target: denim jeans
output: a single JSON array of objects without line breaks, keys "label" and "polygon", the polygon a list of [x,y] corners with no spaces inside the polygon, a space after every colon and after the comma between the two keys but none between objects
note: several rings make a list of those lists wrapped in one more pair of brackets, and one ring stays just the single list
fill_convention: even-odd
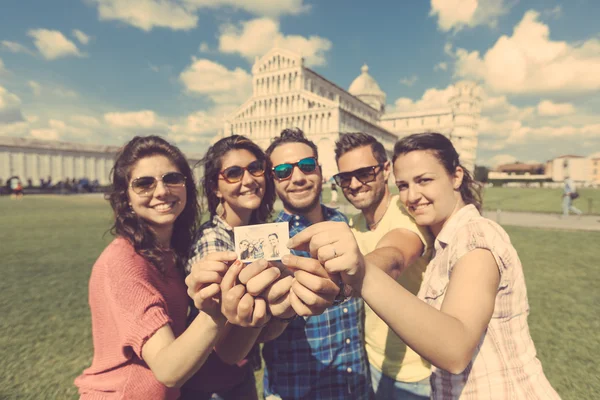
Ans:
[{"label": "denim jeans", "polygon": [[583,212],[574,206],[572,204],[573,201],[571,197],[567,195],[566,194],[563,198],[562,206],[563,210],[563,214],[564,216],[568,216],[570,211],[574,213],[574,214],[581,215],[582,213]]},{"label": "denim jeans", "polygon": [[397,381],[385,375],[381,372],[371,365],[370,368],[372,385],[375,393],[375,400],[422,400],[429,399],[431,390],[429,377],[417,382],[403,382]]}]

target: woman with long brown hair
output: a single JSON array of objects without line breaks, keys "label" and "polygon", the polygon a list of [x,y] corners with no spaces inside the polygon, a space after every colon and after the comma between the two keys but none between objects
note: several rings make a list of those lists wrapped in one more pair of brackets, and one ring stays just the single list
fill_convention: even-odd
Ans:
[{"label": "woman with long brown hair", "polygon": [[120,150],[111,173],[112,186],[108,196],[114,215],[113,233],[115,238],[106,248],[93,266],[89,284],[89,302],[91,311],[94,354],[92,364],[75,381],[82,399],[178,399],[180,393],[179,389],[203,364],[212,350],[226,321],[218,308],[208,303],[201,316],[186,328],[189,300],[184,279],[184,269],[196,229],[199,213],[193,174],[184,156],[178,148],[157,136],[135,137]]}]

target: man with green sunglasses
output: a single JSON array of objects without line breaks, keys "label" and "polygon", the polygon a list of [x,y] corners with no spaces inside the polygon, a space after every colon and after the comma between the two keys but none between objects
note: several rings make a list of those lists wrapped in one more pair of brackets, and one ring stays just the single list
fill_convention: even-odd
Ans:
[{"label": "man with green sunglasses", "polygon": [[[369,379],[367,358],[364,346],[363,317],[364,307],[362,299],[352,299],[342,302],[341,295],[335,303],[322,314],[292,320],[282,334],[277,338],[264,344],[263,355],[266,364],[264,387],[266,399],[312,399],[316,400],[339,399],[368,400],[372,392]],[[289,222],[290,238],[312,224],[324,221],[337,221],[347,223],[347,219],[343,214],[320,203],[322,187],[322,173],[318,161],[318,150],[316,145],[305,137],[300,129],[286,129],[274,140],[266,151],[272,166],[271,171],[277,195],[282,202],[284,210],[276,217],[275,222]],[[292,250],[294,256],[310,257],[309,252]],[[302,270],[296,273],[296,280],[303,280]]]}]

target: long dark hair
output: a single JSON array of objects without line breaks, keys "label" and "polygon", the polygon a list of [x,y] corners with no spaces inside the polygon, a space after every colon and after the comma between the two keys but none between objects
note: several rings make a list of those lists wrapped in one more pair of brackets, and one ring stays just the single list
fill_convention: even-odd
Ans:
[{"label": "long dark hair", "polygon": [[275,193],[273,180],[267,175],[270,170],[270,164],[265,154],[259,146],[249,139],[241,135],[232,135],[219,140],[213,144],[200,162],[204,168],[204,175],[201,180],[204,195],[207,199],[208,208],[212,219],[216,213],[217,206],[219,205],[220,201],[216,194],[218,187],[218,180],[222,167],[222,159],[230,150],[246,150],[253,154],[257,159],[266,163],[266,169],[264,177],[266,182],[266,187],[264,196],[258,209],[254,210],[251,216],[250,224],[265,223],[272,213],[275,200]]},{"label": "long dark hair", "polygon": [[[107,196],[115,215],[115,220],[111,230],[112,234],[127,239],[133,246],[135,251],[156,267],[159,271],[165,272],[163,264],[166,258],[174,255],[176,266],[181,269],[186,263],[199,220],[199,210],[196,186],[192,171],[183,153],[175,146],[158,136],[136,136],[127,143],[117,154],[115,163],[111,171],[111,178],[112,184]],[[174,223],[171,241],[172,254],[168,249],[161,248],[155,235],[146,221],[131,211],[129,203],[128,189],[131,178],[131,170],[140,159],[161,154],[170,160],[186,178],[186,188],[187,200],[184,209]]]},{"label": "long dark hair", "polygon": [[439,161],[442,164],[449,175],[453,175],[457,167],[461,167],[464,172],[463,179],[459,189],[462,199],[465,204],[471,204],[475,205],[477,209],[481,211],[482,202],[481,187],[479,183],[475,182],[470,173],[460,162],[458,154],[451,141],[445,136],[439,133],[432,133],[428,132],[409,135],[401,139],[395,144],[394,148],[393,163],[401,155],[409,153],[413,151],[430,151]]}]

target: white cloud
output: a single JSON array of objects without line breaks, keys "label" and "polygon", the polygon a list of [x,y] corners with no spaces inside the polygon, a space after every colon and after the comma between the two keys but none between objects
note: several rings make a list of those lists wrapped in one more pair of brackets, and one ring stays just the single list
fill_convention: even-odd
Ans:
[{"label": "white cloud", "polygon": [[186,141],[189,142],[196,142],[210,141],[218,131],[222,129],[225,118],[233,112],[238,107],[230,105],[212,107],[210,110],[203,110],[192,113],[177,123],[170,125],[170,129],[169,137],[178,142]]},{"label": "white cloud", "polygon": [[8,72],[8,70],[6,68],[2,59],[0,59],[0,75]]},{"label": "white cloud", "polygon": [[39,128],[37,129],[31,129],[30,131],[30,135],[35,138],[45,140],[59,140],[60,136],[60,134],[56,129],[50,128]]},{"label": "white cloud", "polygon": [[195,8],[213,8],[230,7],[235,9],[242,10],[254,15],[261,16],[277,17],[283,15],[296,15],[308,11],[311,6],[303,4],[303,0],[184,0],[184,3]]},{"label": "white cloud", "polygon": [[91,38],[86,34],[80,30],[76,29],[75,28],[72,32],[73,35],[81,44],[86,45],[88,44]]},{"label": "white cloud", "polygon": [[42,87],[41,86],[38,82],[30,80],[29,82],[28,80],[28,85],[32,91],[33,95],[37,97],[41,96],[42,91]]},{"label": "white cloud", "polygon": [[283,35],[280,31],[280,27],[277,21],[267,18],[259,18],[243,22],[239,25],[227,24],[221,26],[221,34],[219,38],[219,51],[226,53],[238,53],[253,63],[255,56],[262,56],[273,47],[278,47],[294,51],[304,57],[307,65],[312,66],[326,65],[325,53],[330,50],[332,45],[329,40],[318,36],[311,36],[307,38],[299,35]]},{"label": "white cloud", "polygon": [[155,27],[164,28],[169,28],[173,30],[189,30],[196,27],[198,18],[193,11],[177,2],[165,0],[131,0],[127,1],[117,0],[89,0],[93,3],[97,4],[99,17],[100,20],[115,20],[123,22],[145,31],[149,31]]},{"label": "white cloud", "polygon": [[199,51],[203,53],[209,52],[209,46],[206,42],[202,42],[199,47]]},{"label": "white cloud", "polygon": [[411,77],[405,77],[401,79],[400,78],[400,83],[409,87],[413,85],[417,82],[418,78],[416,75],[412,75]]},{"label": "white cloud", "polygon": [[556,116],[574,114],[576,110],[572,103],[555,103],[549,100],[545,100],[540,102],[537,106],[537,110],[539,115],[544,116]]},{"label": "white cloud", "polygon": [[482,162],[482,164],[487,165],[492,167],[496,167],[500,165],[506,164],[513,163],[517,161],[517,158],[512,155],[508,154],[499,154],[492,157],[486,161]]},{"label": "white cloud", "polygon": [[503,0],[431,0],[431,5],[430,16],[437,16],[438,20],[438,28],[442,31],[447,32],[452,30],[456,33],[466,27],[472,28],[481,25],[486,25],[490,27],[496,27],[499,17],[507,13],[511,6]]},{"label": "white cloud", "polygon": [[0,125],[6,125],[15,123],[20,122],[25,120],[21,110],[21,102],[20,98],[16,95],[10,92],[6,89],[0,85]]},{"label": "white cloud", "polygon": [[166,126],[165,122],[153,111],[149,110],[140,110],[142,111],[128,112],[112,112],[104,114],[104,119],[107,124],[113,128],[128,129],[141,129],[145,130],[164,129]]},{"label": "white cloud", "polygon": [[91,116],[83,115],[75,115],[70,117],[71,120],[75,123],[82,126],[90,128],[97,128],[101,126],[100,121],[96,118]]},{"label": "white cloud", "polygon": [[440,62],[434,67],[434,71],[437,71],[441,70],[446,71],[448,67],[448,64],[445,62]]},{"label": "white cloud", "polygon": [[450,85],[444,89],[430,88],[425,91],[421,99],[414,101],[412,99],[403,97],[396,100],[394,106],[387,108],[392,112],[418,111],[449,107],[448,101],[454,93],[454,85]]},{"label": "white cloud", "polygon": [[253,15],[277,18],[282,15],[295,15],[307,11],[310,7],[304,4],[302,0],[127,0],[88,0],[97,7],[100,20],[113,20],[120,21],[145,31],[149,31],[156,27],[177,30],[189,30],[195,28],[198,23],[198,12],[202,9],[216,9],[225,7],[245,11]]},{"label": "white cloud", "polygon": [[2,48],[13,53],[19,53],[34,54],[31,50],[24,46],[19,43],[5,40],[4,40],[0,42],[2,46]]},{"label": "white cloud", "polygon": [[73,42],[69,40],[59,31],[43,29],[33,29],[28,32],[28,35],[34,38],[34,44],[45,59],[52,60],[63,57],[72,56],[82,56],[77,47]]},{"label": "white cloud", "polygon": [[520,22],[515,28],[511,37],[501,36],[491,49],[490,48],[482,58],[477,51],[469,52],[463,49],[457,49],[456,56],[455,75],[483,80],[490,89],[498,93],[525,94],[561,94],[590,92],[600,90],[600,56],[600,40],[593,38],[581,43],[572,44],[562,41],[552,41],[549,37],[550,31],[548,26],[538,21],[539,13],[535,11],[527,11]]},{"label": "white cloud", "polygon": [[192,63],[178,76],[188,92],[209,96],[216,104],[239,104],[246,100],[252,93],[252,78],[250,74],[241,68],[237,68],[230,70],[222,65],[207,59],[199,59],[193,58]]}]

